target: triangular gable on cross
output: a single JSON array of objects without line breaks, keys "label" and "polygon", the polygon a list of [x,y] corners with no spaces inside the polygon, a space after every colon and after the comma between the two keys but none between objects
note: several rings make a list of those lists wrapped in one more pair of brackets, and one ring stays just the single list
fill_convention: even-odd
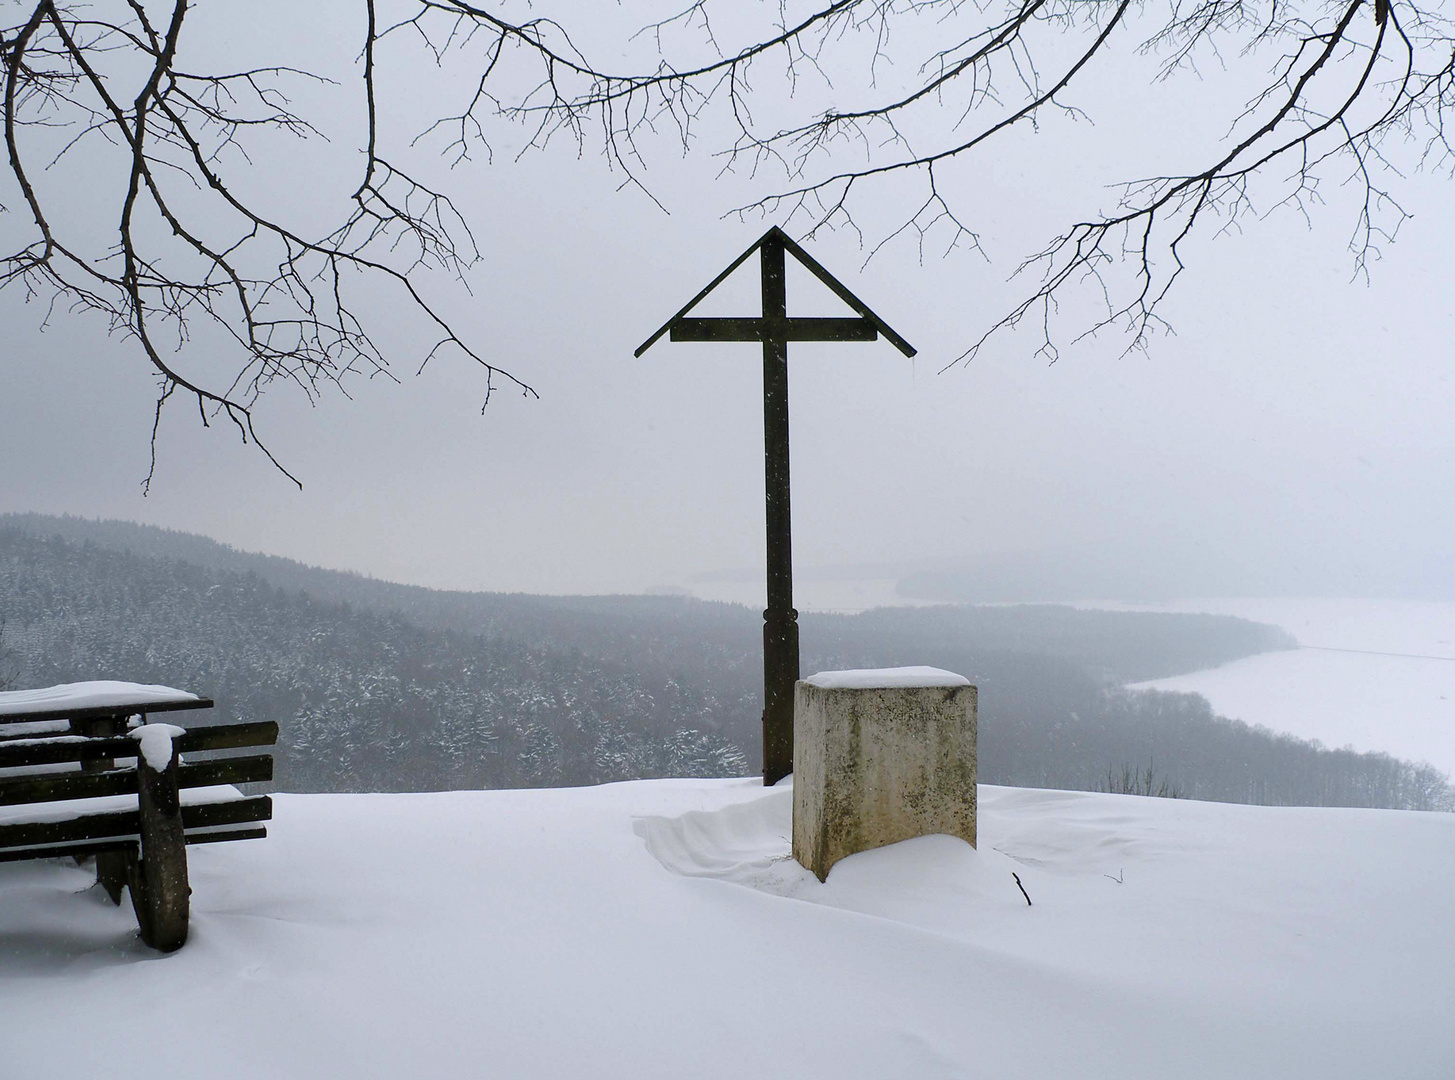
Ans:
[{"label": "triangular gable on cross", "polygon": [[[639,347],[633,353],[638,358],[666,333],[670,332],[670,340],[692,342],[760,341],[775,337],[788,341],[875,341],[880,333],[907,357],[913,357],[918,351],[777,226],[773,226]],[[687,318],[688,314],[732,273],[765,244],[780,246],[858,314],[859,318],[773,317],[767,312],[760,318]]]}]

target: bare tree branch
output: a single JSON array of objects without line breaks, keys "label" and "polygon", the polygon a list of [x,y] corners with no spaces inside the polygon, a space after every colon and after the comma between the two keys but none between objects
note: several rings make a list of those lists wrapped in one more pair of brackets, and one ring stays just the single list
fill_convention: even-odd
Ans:
[{"label": "bare tree branch", "polygon": [[[1068,227],[1021,264],[1018,274],[1039,278],[1023,299],[976,337],[959,360],[971,358],[993,338],[1034,315],[1042,330],[1041,354],[1054,360],[1061,298],[1089,288],[1104,313],[1073,329],[1073,342],[1115,326],[1139,349],[1164,322],[1159,312],[1183,270],[1185,245],[1195,234],[1224,232],[1256,213],[1253,181],[1285,188],[1274,202],[1307,214],[1332,170],[1366,192],[1350,245],[1359,273],[1397,231],[1406,214],[1384,182],[1397,173],[1381,149],[1390,138],[1421,140],[1424,166],[1449,170],[1453,158],[1444,122],[1452,106],[1452,20],[1411,0],[1341,0],[1333,5],[1285,0],[1170,0],[1163,6],[1119,0],[1013,0],[1001,5],[939,0],[846,0],[812,9],[733,49],[722,44],[729,4],[700,0],[644,27],[660,57],[651,70],[611,72],[588,61],[561,25],[544,17],[516,24],[481,6],[437,0],[421,3],[411,25],[442,49],[486,35],[484,73],[464,109],[450,120],[462,156],[467,130],[484,131],[487,112],[527,125],[533,147],[565,134],[584,148],[597,130],[600,150],[635,183],[642,183],[645,140],[668,126],[684,151],[715,106],[736,134],[719,152],[728,168],[777,166],[785,182],[731,213],[766,215],[808,233],[838,225],[856,230],[872,254],[908,233],[922,249],[931,234],[978,249],[979,240],[944,169],[950,162],[983,158],[1013,130],[1036,126],[1047,110],[1083,117],[1070,95],[1102,78],[1122,30],[1137,29],[1142,53],[1160,54],[1163,81],[1195,66],[1197,57],[1285,50],[1264,87],[1229,123],[1232,138],[1181,174],[1126,181],[1116,208]],[[764,130],[755,119],[754,102],[782,102],[778,82],[754,89],[753,66],[775,55],[794,87],[801,76],[825,75],[825,56],[857,35],[873,37],[867,68],[849,90],[861,103]],[[906,90],[878,93],[876,67],[888,54],[889,27],[936,19],[938,41]],[[896,176],[919,176],[923,195],[904,202],[899,224],[868,239],[860,230],[860,211],[880,198],[884,182]],[[537,74],[512,104],[489,87],[508,48],[535,57]],[[692,54],[692,31],[709,45],[710,58],[681,64],[673,57]],[[847,166],[844,149],[857,146],[866,160]],[[430,25],[431,16],[450,20],[447,38]]]},{"label": "bare tree branch", "polygon": [[[362,176],[343,223],[314,239],[275,219],[237,193],[227,177],[224,152],[238,150],[245,165],[247,132],[264,127],[306,138],[316,130],[290,109],[279,81],[309,74],[280,66],[216,73],[184,71],[177,61],[189,3],[169,0],[164,23],[152,20],[153,5],[134,0],[112,5],[114,18],[99,17],[92,7],[46,0],[31,7],[23,23],[0,32],[5,67],[4,126],[9,167],[24,200],[33,237],[10,249],[0,264],[0,288],[14,286],[48,306],[103,314],[114,333],[135,343],[159,377],[150,481],[162,409],[178,389],[196,401],[204,426],[221,414],[295,483],[255,430],[255,409],[262,391],[283,380],[314,400],[325,386],[341,387],[349,374],[390,374],[390,363],[373,338],[377,306],[360,287],[369,277],[394,288],[437,334],[419,364],[453,347],[484,368],[486,403],[500,381],[533,395],[531,388],[462,338],[421,290],[416,271],[440,268],[459,277],[480,255],[468,228],[448,197],[413,178],[380,156],[374,96],[376,28],[373,0],[366,3],[363,37],[367,135]],[[50,158],[52,165],[99,138],[125,156],[117,170],[119,203],[111,242],[100,247],[69,211],[49,214],[27,164],[25,127],[75,130]],[[238,358],[234,375],[220,383],[193,373],[192,340],[203,325],[230,342]],[[130,74],[137,88],[128,101],[115,93]],[[228,240],[216,244],[220,221],[230,222]],[[165,327],[176,344],[167,349],[156,335]],[[147,65],[136,79],[137,58]]]},{"label": "bare tree branch", "polygon": [[[319,134],[284,92],[323,76],[282,65],[207,72],[182,61],[187,0],[100,0],[94,4],[12,0],[19,16],[0,30],[7,165],[19,203],[0,220],[0,282],[57,309],[105,315],[113,333],[135,343],[159,379],[157,416],[177,391],[196,401],[204,423],[222,414],[251,442],[260,394],[283,382],[311,399],[355,374],[392,376],[365,283],[395,291],[429,330],[421,361],[453,349],[484,368],[486,402],[498,384],[534,391],[459,335],[423,290],[426,273],[442,271],[462,280],[481,254],[464,216],[406,155],[441,151],[449,165],[492,156],[491,131],[516,124],[529,151],[561,138],[601,153],[628,185],[653,196],[648,164],[662,149],[710,154],[757,185],[751,201],[727,212],[771,217],[802,232],[848,227],[873,255],[899,241],[978,249],[981,237],[964,188],[965,164],[994,170],[1001,147],[1053,117],[1085,118],[1088,95],[1111,65],[1149,55],[1162,85],[1211,61],[1274,59],[1258,89],[1227,117],[1227,137],[1194,151],[1185,168],[1120,183],[1114,206],[1089,208],[1018,263],[1022,299],[967,334],[963,362],[1022,323],[1036,327],[1039,354],[1054,362],[1062,345],[1115,329],[1136,349],[1167,326],[1163,313],[1196,237],[1218,235],[1282,206],[1311,216],[1327,182],[1362,191],[1349,239],[1356,272],[1364,274],[1407,217],[1396,196],[1403,168],[1449,172],[1455,157],[1445,123],[1455,105],[1455,37],[1450,16],[1420,0],[787,0],[754,5],[735,0],[641,1],[643,17],[617,40],[603,38],[597,11],[572,13],[575,27],[514,0],[393,0],[385,18],[378,0],[361,0],[357,97],[364,133],[359,177],[333,225],[308,235],[243,194],[237,167],[267,131],[308,139]],[[459,75],[460,99],[438,104],[417,131],[386,133],[381,126],[381,81],[423,60]],[[84,154],[116,216],[105,243],[77,224],[35,157],[53,164]],[[224,341],[236,361],[222,381],[195,359]],[[609,69],[587,55],[631,55],[639,60]],[[882,205],[889,192],[899,213],[885,224]]]}]

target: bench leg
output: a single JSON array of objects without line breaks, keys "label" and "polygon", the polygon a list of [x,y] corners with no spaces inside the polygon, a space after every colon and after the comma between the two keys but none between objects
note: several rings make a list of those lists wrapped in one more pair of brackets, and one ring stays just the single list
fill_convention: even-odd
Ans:
[{"label": "bench leg", "polygon": [[128,865],[130,857],[126,851],[100,853],[96,857],[96,875],[98,883],[103,887],[113,904],[119,905],[121,901],[121,890],[128,885],[129,870]]},{"label": "bench leg", "polygon": [[187,940],[190,890],[188,882],[185,841],[177,782],[177,759],[174,751],[166,768],[159,772],[148,765],[144,757],[138,757],[139,809],[141,844],[140,857],[132,862],[128,882],[143,941],[159,951],[170,952],[180,948]]},{"label": "bench leg", "polygon": [[[129,856],[124,852],[97,854],[95,861],[96,878],[114,904],[120,905],[121,891],[128,883],[128,868]],[[127,729],[127,715],[120,714],[70,720],[70,732],[92,738],[122,735]],[[105,771],[114,767],[113,759],[94,759],[81,762],[81,771],[86,773]]]}]

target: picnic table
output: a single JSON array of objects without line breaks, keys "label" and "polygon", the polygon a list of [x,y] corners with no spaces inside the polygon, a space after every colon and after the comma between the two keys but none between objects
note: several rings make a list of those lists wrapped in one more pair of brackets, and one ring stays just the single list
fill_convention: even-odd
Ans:
[{"label": "picnic table", "polygon": [[[246,796],[234,784],[272,780],[271,754],[219,757],[213,752],[274,745],[279,728],[272,722],[183,727],[150,719],[154,715],[212,708],[213,700],[170,687],[111,681],[95,681],[0,693],[0,862],[54,857],[96,858],[97,879],[115,904],[124,886],[129,891],[144,942],[165,952],[185,944],[189,911],[186,845],[264,837],[273,812],[267,795]],[[206,756],[183,762],[182,754]]]}]

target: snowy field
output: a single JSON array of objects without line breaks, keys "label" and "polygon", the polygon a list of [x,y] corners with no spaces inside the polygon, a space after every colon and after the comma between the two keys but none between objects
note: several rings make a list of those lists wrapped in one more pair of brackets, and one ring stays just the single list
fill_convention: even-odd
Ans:
[{"label": "snowy field", "polygon": [[[787,859],[791,790],[749,780],[634,782],[592,789],[363,796],[279,796],[269,839],[193,849],[193,939],[180,953],[161,957],[138,944],[129,911],[109,907],[79,869],[60,863],[0,865],[0,1074],[8,1080],[63,1078],[537,1078],[1057,1078],[1431,1078],[1455,1076],[1455,815],[1350,809],[1268,808],[1067,792],[981,788],[979,851],[947,837],[923,838],[841,861],[823,886]],[[1027,906],[1011,874],[1018,873],[1035,906]]]},{"label": "snowy field", "polygon": [[[1280,626],[1295,636],[1303,648],[1247,658],[1221,667],[1137,685],[1203,694],[1218,713],[1338,747],[1350,745],[1361,751],[1381,750],[1402,758],[1427,761],[1455,777],[1455,603],[1319,599],[1216,599],[1134,606],[1138,610],[1195,611],[1234,615]],[[1113,608],[1112,603],[1082,606]]]}]

